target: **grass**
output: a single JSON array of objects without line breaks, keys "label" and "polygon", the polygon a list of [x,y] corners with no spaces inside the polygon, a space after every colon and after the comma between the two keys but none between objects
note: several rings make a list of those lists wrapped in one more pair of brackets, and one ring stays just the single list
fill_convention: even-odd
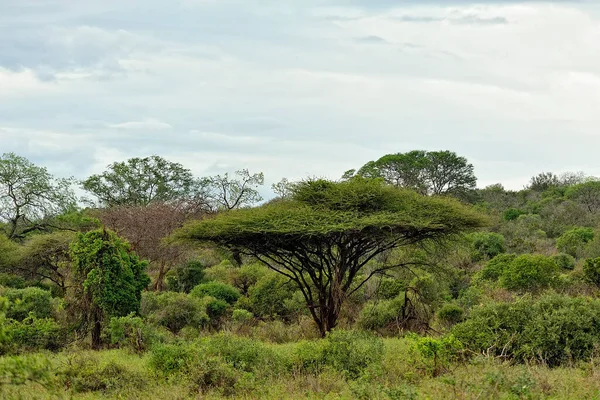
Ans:
[{"label": "grass", "polygon": [[[445,373],[434,377],[429,369],[431,360],[424,358],[413,348],[411,340],[401,338],[384,339],[384,356],[380,362],[365,368],[361,375],[353,379],[339,370],[327,367],[313,374],[293,367],[282,367],[275,371],[225,369],[225,377],[234,377],[230,388],[229,383],[213,387],[204,386],[204,390],[191,383],[195,379],[181,374],[162,377],[149,367],[150,353],[137,355],[123,349],[42,353],[21,357],[21,373],[27,369],[23,366],[39,361],[38,367],[46,370],[37,375],[37,382],[7,383],[10,368],[6,366],[16,359],[12,357],[0,357],[0,399],[214,399],[234,397],[237,399],[600,399],[600,361],[594,360],[569,367],[549,368],[540,365],[514,365],[479,355],[464,363],[454,363],[445,366]],[[291,359],[298,344],[257,344],[281,359]],[[203,383],[216,381],[221,375],[202,375]],[[47,360],[50,364],[40,367]]]}]

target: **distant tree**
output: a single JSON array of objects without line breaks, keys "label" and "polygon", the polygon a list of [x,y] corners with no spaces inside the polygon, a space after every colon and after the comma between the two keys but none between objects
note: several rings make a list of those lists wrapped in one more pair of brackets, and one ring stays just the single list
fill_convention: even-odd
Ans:
[{"label": "distant tree", "polygon": [[566,197],[580,204],[589,212],[594,214],[600,211],[600,181],[589,181],[584,183],[580,183],[570,187],[566,192]]},{"label": "distant tree", "polygon": [[7,224],[6,233],[10,239],[23,238],[30,232],[49,229],[51,224],[49,220],[56,215],[72,210],[76,207],[76,200],[72,187],[72,179],[56,179],[45,168],[36,166],[28,160],[13,153],[5,153],[0,158],[0,221],[4,220]]},{"label": "distant tree", "polygon": [[102,207],[127,206],[146,206],[155,201],[167,202],[176,200],[203,201],[203,195],[201,182],[193,176],[190,170],[184,168],[181,164],[169,161],[159,156],[154,155],[146,158],[132,158],[124,162],[116,162],[109,165],[107,170],[100,174],[92,175],[81,183],[83,188],[96,197],[96,205]]},{"label": "distant tree", "polygon": [[24,244],[22,250],[20,260],[11,270],[19,275],[31,280],[48,280],[54,283],[64,296],[71,272],[70,244],[76,236],[75,232],[65,231],[57,231],[48,234],[36,235],[27,240]]},{"label": "distant tree", "polygon": [[203,184],[207,189],[209,198],[213,207],[220,210],[230,210],[249,206],[257,203],[261,201],[262,197],[256,188],[264,184],[264,176],[263,172],[251,174],[246,168],[235,172],[237,179],[231,178],[228,173],[203,179]]},{"label": "distant tree", "polygon": [[[423,194],[440,195],[445,194],[462,195],[475,188],[476,182],[472,164],[469,164],[465,158],[457,156],[455,152],[445,151],[437,151],[429,152],[421,150],[417,150],[405,153],[388,154],[375,161],[370,161],[358,170],[355,174],[366,178],[382,178],[389,184],[399,187],[409,188]],[[350,177],[352,169],[345,174],[346,179]]]},{"label": "distant tree", "polygon": [[175,234],[180,239],[198,242],[211,242],[225,247],[238,249],[242,253],[256,258],[273,270],[285,276],[298,286],[322,335],[335,327],[343,304],[350,295],[360,289],[372,276],[406,264],[386,263],[373,264],[375,259],[384,255],[394,248],[443,239],[483,224],[482,219],[467,208],[450,199],[431,198],[383,184],[380,180],[357,178],[337,183],[323,180],[306,181],[295,186],[293,196],[289,199],[266,204],[257,208],[238,210],[218,214],[213,218],[191,223]]},{"label": "distant tree", "polygon": [[286,178],[282,178],[279,182],[272,184],[271,187],[276,196],[280,198],[286,198],[290,196],[292,192],[293,187],[293,183],[291,182]]},{"label": "distant tree", "polygon": [[70,314],[78,319],[79,330],[86,333],[91,331],[91,338],[92,348],[96,349],[100,348],[102,326],[113,317],[125,316],[139,311],[142,290],[151,282],[145,272],[146,263],[140,260],[136,254],[132,252],[129,244],[110,231],[104,229],[91,231],[84,234],[79,234],[70,247],[71,257],[73,261],[73,281],[70,306]]},{"label": "distant tree", "polygon": [[551,172],[543,172],[531,178],[529,184],[527,188],[534,191],[539,192],[543,192],[553,187],[560,186],[561,182],[558,176]]}]

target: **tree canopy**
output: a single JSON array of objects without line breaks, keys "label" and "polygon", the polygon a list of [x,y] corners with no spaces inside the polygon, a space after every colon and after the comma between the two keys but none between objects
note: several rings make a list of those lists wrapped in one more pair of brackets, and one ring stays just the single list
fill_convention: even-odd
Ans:
[{"label": "tree canopy", "polygon": [[108,169],[101,174],[93,175],[82,182],[82,188],[96,197],[98,205],[106,207],[119,206],[145,206],[154,201],[167,201],[187,199],[192,199],[197,197],[201,188],[200,182],[195,178],[189,169],[184,168],[181,164],[169,161],[159,156],[154,155],[146,158],[132,158],[124,162],[116,162],[109,165]]},{"label": "tree canopy", "polygon": [[357,171],[351,170],[346,172],[343,178],[347,179],[353,175],[357,175],[368,178],[382,178],[389,184],[399,187],[409,188],[424,194],[438,195],[445,194],[461,195],[470,190],[475,189],[476,181],[472,165],[464,158],[451,151],[430,151],[416,150],[405,153],[388,154],[375,161],[370,161]]},{"label": "tree canopy", "polygon": [[313,180],[295,184],[292,198],[276,201],[256,208],[237,210],[220,214],[213,218],[188,224],[175,235],[179,239],[215,243],[225,247],[239,249],[242,253],[255,257],[276,271],[286,276],[298,285],[322,334],[334,328],[342,305],[346,297],[377,273],[393,267],[387,264],[377,266],[361,276],[361,270],[376,257],[396,247],[445,238],[484,224],[482,218],[456,201],[449,199],[425,197],[414,192],[387,185],[380,181],[358,177],[344,182]]},{"label": "tree canopy", "polygon": [[8,228],[6,233],[11,239],[24,237],[27,233],[38,230],[44,230],[48,228],[50,218],[75,208],[76,204],[75,196],[71,187],[72,179],[56,179],[48,172],[46,168],[37,166],[25,158],[12,153],[5,153],[0,158],[0,220],[7,222]]}]

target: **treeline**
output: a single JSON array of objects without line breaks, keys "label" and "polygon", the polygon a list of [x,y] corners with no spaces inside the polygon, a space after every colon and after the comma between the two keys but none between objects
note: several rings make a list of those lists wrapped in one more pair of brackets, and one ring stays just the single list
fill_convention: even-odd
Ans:
[{"label": "treeline", "polygon": [[[347,172],[338,181],[310,178],[295,183],[284,179],[272,187],[277,197],[265,203],[258,192],[265,178],[248,170],[205,178],[196,177],[187,168],[156,156],[113,163],[104,172],[79,182],[54,177],[44,168],[12,153],[0,158],[0,352],[9,356],[45,350],[60,352],[70,346],[79,349],[128,349],[148,356],[148,368],[161,376],[161,386],[175,377],[203,393],[252,394],[261,384],[310,375],[321,379],[330,372],[369,398],[411,391],[393,379],[394,363],[386,364],[381,337],[403,337],[421,380],[451,373],[458,365],[466,368],[480,356],[564,368],[594,357],[600,341],[600,181],[581,173],[539,173],[520,191],[505,190],[500,183],[478,190],[473,166],[464,158],[448,151],[390,154]],[[109,387],[73,383],[113,373],[87,365],[68,372],[46,369],[53,382],[76,391],[110,391]],[[264,342],[290,344],[286,354],[274,353]],[[78,200],[72,188],[78,183],[88,196]],[[250,379],[251,392],[234,389]],[[14,371],[23,380],[34,370]],[[256,366],[270,362],[271,374]]]}]

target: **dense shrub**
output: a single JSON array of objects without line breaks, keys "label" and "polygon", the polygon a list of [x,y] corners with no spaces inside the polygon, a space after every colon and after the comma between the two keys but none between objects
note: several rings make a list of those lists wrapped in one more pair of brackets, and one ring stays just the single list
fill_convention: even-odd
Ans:
[{"label": "dense shrub", "polygon": [[17,275],[5,273],[0,273],[0,286],[8,287],[11,288],[22,289],[26,287],[26,280],[21,277]]},{"label": "dense shrub", "polygon": [[33,313],[22,321],[14,320],[10,320],[6,323],[5,330],[8,348],[6,350],[10,352],[16,352],[42,350],[42,349],[56,351],[63,347],[67,341],[63,330],[57,322],[50,318],[37,318]]},{"label": "dense shrub", "polygon": [[598,287],[600,287],[600,258],[590,259],[586,260],[583,269],[584,275],[587,280]]},{"label": "dense shrub", "polygon": [[575,268],[576,262],[575,258],[568,254],[564,253],[560,253],[560,254],[555,255],[552,257],[557,266],[561,269],[568,270],[572,270]]},{"label": "dense shrub", "polygon": [[527,254],[516,257],[503,272],[500,278],[501,285],[507,289],[516,290],[535,290],[548,287],[554,284],[558,276],[558,267],[552,258],[541,255],[532,255]]},{"label": "dense shrub", "polygon": [[587,243],[594,239],[594,233],[593,229],[589,228],[578,227],[567,231],[556,240],[556,244],[559,251],[566,253],[574,257],[577,257],[579,252],[582,250]]},{"label": "dense shrub", "polygon": [[283,316],[287,314],[286,300],[292,297],[294,292],[295,286],[291,284],[287,278],[279,274],[270,273],[263,276],[249,291],[249,302],[252,312],[259,317],[266,317]]},{"label": "dense shrub", "polygon": [[500,278],[513,260],[517,257],[515,254],[500,254],[488,261],[480,273],[480,277],[484,279],[491,280],[496,280]]},{"label": "dense shrub", "polygon": [[403,295],[391,300],[371,301],[365,304],[361,310],[357,322],[358,326],[364,329],[370,329],[374,330],[386,328],[398,321],[401,315],[402,309],[404,305],[404,300]]},{"label": "dense shrub", "polygon": [[454,326],[452,330],[453,334],[472,351],[503,355],[521,361],[533,360],[542,361],[552,366],[558,365],[565,362],[589,359],[600,342],[600,300],[580,297],[574,298],[553,294],[537,299],[526,297],[511,303],[497,302],[486,304],[473,310],[466,321]]},{"label": "dense shrub", "polygon": [[213,298],[215,297],[206,296],[203,300],[204,305],[208,316],[213,324],[217,323],[219,319],[223,317],[226,313],[229,308],[229,304],[224,300]]},{"label": "dense shrub", "polygon": [[490,259],[500,254],[505,252],[505,238],[501,234],[490,232],[478,232],[468,235],[471,242],[472,252],[472,257],[473,261],[477,261],[486,259]]},{"label": "dense shrub", "polygon": [[215,298],[226,302],[230,304],[234,304],[240,296],[240,294],[238,290],[230,285],[220,282],[210,282],[198,285],[190,292],[191,296],[201,299],[207,296],[210,296]]},{"label": "dense shrub", "polygon": [[130,369],[125,365],[112,361],[103,363],[95,357],[83,355],[75,358],[70,361],[60,373],[61,378],[65,386],[72,389],[76,393],[99,391],[106,393],[121,393],[125,388],[141,389],[147,386],[148,382],[146,377],[138,372]]},{"label": "dense shrub", "polygon": [[443,322],[448,325],[452,325],[461,322],[464,318],[465,313],[463,308],[455,304],[448,303],[443,305],[438,311],[437,314],[438,318]]},{"label": "dense shrub", "polygon": [[229,275],[229,282],[235,287],[244,295],[248,295],[250,288],[256,284],[262,277],[269,273],[269,271],[265,266],[255,263],[253,264],[244,265],[239,268],[232,269]]},{"label": "dense shrub", "polygon": [[167,277],[167,286],[168,290],[189,293],[194,287],[203,282],[205,278],[204,265],[199,261],[192,261],[182,265],[178,266],[170,271]]},{"label": "dense shrub", "polygon": [[132,314],[124,317],[112,317],[109,324],[109,335],[112,344],[120,347],[127,348],[136,352],[142,352],[146,350],[153,344],[159,342],[164,341],[168,332],[160,331],[146,323],[143,319]]},{"label": "dense shrub", "polygon": [[165,377],[171,375],[178,373],[186,369],[189,365],[194,356],[195,353],[190,345],[182,343],[177,343],[173,344],[158,344],[153,346],[150,353],[149,362],[150,368],[155,372]]},{"label": "dense shrub", "polygon": [[232,313],[232,318],[235,322],[242,323],[249,321],[253,319],[253,314],[250,312],[244,309],[234,309]]},{"label": "dense shrub", "polygon": [[28,317],[31,312],[38,318],[49,318],[52,314],[52,297],[50,292],[36,287],[27,287],[23,289],[6,289],[0,290],[0,295],[7,298],[10,302],[6,315],[9,318],[21,321]]},{"label": "dense shrub", "polygon": [[503,214],[503,216],[504,220],[508,221],[512,221],[517,219],[520,215],[526,214],[527,213],[523,211],[518,209],[512,208],[508,208],[510,209],[505,210]]},{"label": "dense shrub", "polygon": [[301,341],[296,347],[294,355],[294,365],[308,372],[318,373],[326,366],[343,373],[353,379],[358,377],[368,368],[381,362],[384,350],[383,341],[371,333],[360,331],[354,331],[334,330],[328,334],[326,338],[318,341]]},{"label": "dense shrub", "polygon": [[157,294],[153,292],[144,292],[142,295],[141,310],[141,314],[147,317],[150,322],[160,325],[165,327],[174,333],[178,333],[184,326],[201,327],[209,322],[205,304],[201,300],[184,293],[168,292]]},{"label": "dense shrub", "polygon": [[380,281],[377,288],[376,294],[378,299],[390,300],[395,298],[406,289],[406,283],[402,280],[383,277]]}]

